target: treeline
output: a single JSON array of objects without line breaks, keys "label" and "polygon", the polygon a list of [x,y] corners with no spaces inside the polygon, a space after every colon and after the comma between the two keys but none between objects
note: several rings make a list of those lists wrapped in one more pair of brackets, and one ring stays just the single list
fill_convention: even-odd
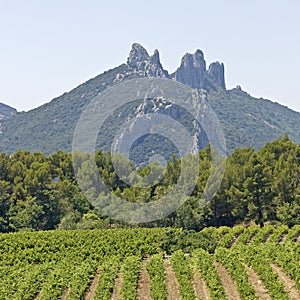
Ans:
[{"label": "treeline", "polygon": [[[211,161],[211,149],[207,147],[199,152],[199,174],[196,185],[189,199],[177,211],[162,219],[149,223],[134,226],[158,227],[171,226],[187,229],[200,230],[204,227],[225,225],[230,226],[238,224],[258,224],[262,226],[267,222],[273,224],[279,223],[291,226],[300,223],[300,146],[293,143],[286,135],[281,138],[267,144],[257,152],[250,148],[235,150],[227,159],[226,169],[221,186],[212,201],[203,207],[201,197],[210,173]],[[88,202],[78,185],[74,173],[72,155],[59,151],[49,156],[39,153],[31,153],[27,151],[18,151],[12,155],[0,153],[0,232],[7,232],[25,230],[72,229],[85,229],[130,226],[108,218]],[[137,185],[132,186],[121,179],[114,168],[112,153],[105,154],[100,150],[94,155],[98,170],[106,184],[114,194],[131,202],[147,202],[157,200],[168,193],[177,182],[181,169],[181,160],[175,157],[167,163],[162,178],[150,187],[142,188]],[[132,165],[122,157],[118,157],[118,166],[130,167],[132,172],[136,171],[142,178],[151,173],[159,173],[163,169],[157,163],[135,170]],[[87,186],[93,181],[90,174],[84,170],[89,168],[89,159],[86,164],[79,168],[78,173],[86,182]],[[99,197],[106,198],[106,193],[102,192]],[[86,159],[86,154],[76,154],[81,156]],[[94,188],[91,192],[98,192]]]}]

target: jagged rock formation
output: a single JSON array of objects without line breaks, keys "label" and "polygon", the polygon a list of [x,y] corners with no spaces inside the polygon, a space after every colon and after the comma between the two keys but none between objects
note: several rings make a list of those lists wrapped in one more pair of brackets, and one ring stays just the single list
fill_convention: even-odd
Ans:
[{"label": "jagged rock formation", "polygon": [[201,89],[199,88],[204,88],[205,84],[205,80],[206,64],[202,50],[198,50],[193,54],[188,53],[183,56],[180,67],[176,70],[174,78],[175,78],[175,80],[188,85],[194,88]]},{"label": "jagged rock formation", "polygon": [[208,144],[208,139],[201,125],[198,121],[194,119],[194,117],[177,105],[168,101],[163,98],[154,98],[152,99],[144,99],[141,105],[137,108],[136,115],[159,114],[166,115],[177,121],[182,123],[184,119],[185,121],[189,120],[189,126],[188,130],[194,138],[194,142],[193,146],[190,150],[195,153],[204,148]]},{"label": "jagged rock formation", "polygon": [[145,48],[143,48],[139,43],[134,43],[128,57],[127,61],[127,65],[130,70],[138,73],[145,76],[152,77],[158,77],[169,78],[168,71],[164,70],[161,64],[158,50],[156,49],[153,55],[150,57]]},{"label": "jagged rock formation", "polygon": [[[154,96],[134,101],[133,108],[128,105],[124,106],[119,111],[115,111],[111,118],[118,121],[118,124],[114,123],[114,128],[121,127],[119,135],[114,140],[110,140],[108,144],[113,145],[111,149],[126,156],[130,148],[129,157],[137,166],[146,166],[154,155],[160,155],[167,160],[171,160],[173,154],[184,155],[188,153],[196,153],[207,145],[208,138],[204,130],[198,120],[183,108],[161,96]],[[110,131],[110,124],[105,122],[102,131]],[[120,115],[120,111],[126,111],[130,112],[125,116]],[[102,149],[107,150],[104,144],[98,144],[97,146]],[[118,132],[112,132],[114,136]],[[186,131],[181,130],[184,127]],[[186,135],[187,131],[190,134]]]},{"label": "jagged rock formation", "polygon": [[157,49],[155,50],[153,55],[151,57],[143,46],[137,43],[134,43],[128,57],[127,62],[128,70],[122,74],[118,74],[117,79],[122,80],[127,77],[137,74],[141,76],[170,78],[196,89],[209,88],[216,86],[225,89],[224,68],[223,63],[217,62],[210,63],[208,70],[206,68],[206,63],[203,52],[198,49],[194,54],[186,53],[181,60],[181,65],[171,77],[166,70],[165,71],[160,61],[159,53]]},{"label": "jagged rock formation", "polygon": [[211,63],[207,72],[207,75],[218,85],[224,89],[226,89],[225,83],[224,72],[224,64],[219,62],[214,62],[212,63]]},{"label": "jagged rock formation", "polygon": [[[47,153],[52,153],[58,150],[71,151],[74,132],[76,124],[86,105],[105,90],[121,81],[143,77],[161,77],[179,81],[197,89],[205,96],[208,102],[217,115],[223,128],[228,151],[232,151],[238,147],[253,147],[257,150],[265,144],[287,133],[296,143],[300,143],[300,114],[268,100],[253,98],[239,87],[231,90],[226,90],[224,75],[224,64],[215,61],[207,67],[202,50],[198,50],[193,54],[187,54],[182,58],[181,65],[174,74],[168,74],[161,64],[157,49],[151,57],[140,44],[133,44],[127,62],[91,79],[69,92],[31,111],[18,113],[14,109],[6,111],[6,107],[0,104],[0,151],[12,153],[19,149],[25,149]],[[158,99],[154,101],[146,101],[129,106],[120,107],[115,103],[118,108],[99,131],[102,135],[98,146],[109,148],[114,140],[114,136],[127,120],[128,115],[133,118],[139,114],[164,114],[184,124],[195,138],[195,150],[202,148],[206,141],[203,130],[192,119],[188,119],[176,105]],[[173,148],[166,145],[166,141],[148,140],[148,144],[143,149],[149,149],[154,145],[163,152],[174,153]],[[135,157],[140,157],[139,163],[143,161],[145,150],[137,152],[142,143],[136,146]],[[7,113],[2,113],[1,106]]]},{"label": "jagged rock formation", "polygon": [[174,79],[182,83],[197,89],[211,87],[211,85],[216,85],[225,89],[224,69],[224,65],[218,62],[215,62],[210,65],[208,70],[206,70],[206,63],[203,52],[201,50],[197,50],[193,55],[189,53],[185,54],[181,61],[181,64],[174,74]]}]

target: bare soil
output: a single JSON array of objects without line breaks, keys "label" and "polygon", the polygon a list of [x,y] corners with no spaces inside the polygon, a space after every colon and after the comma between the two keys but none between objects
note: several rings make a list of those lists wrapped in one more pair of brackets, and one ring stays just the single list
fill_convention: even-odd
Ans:
[{"label": "bare soil", "polygon": [[141,271],[139,277],[137,293],[137,299],[140,300],[151,300],[150,291],[150,279],[146,266],[149,260],[149,258],[143,260],[142,265]]},{"label": "bare soil", "polygon": [[117,277],[115,281],[114,291],[113,289],[113,291],[111,300],[117,300],[121,299],[121,295],[122,281],[122,277],[121,272],[120,272]]},{"label": "bare soil", "polygon": [[208,287],[207,287],[205,282],[201,277],[199,271],[195,268],[193,271],[193,280],[192,282],[197,300],[210,300],[209,291]]},{"label": "bare soil", "polygon": [[256,233],[252,234],[246,244],[251,244],[256,235]]},{"label": "bare soil", "polygon": [[253,269],[246,266],[246,270],[248,275],[249,283],[254,286],[255,293],[259,300],[271,300],[271,298],[268,293],[269,291],[265,288],[260,279],[260,278]]},{"label": "bare soil", "polygon": [[265,241],[266,243],[269,242],[270,238],[271,240],[272,234],[273,233],[269,233],[265,238]]},{"label": "bare soil", "polygon": [[92,281],[91,282],[87,292],[84,299],[87,300],[93,300],[95,296],[96,291],[99,281],[100,274],[100,270],[97,270],[96,274]]},{"label": "bare soil", "polygon": [[216,262],[214,264],[217,270],[218,275],[220,276],[221,280],[223,286],[228,299],[229,300],[241,300],[240,296],[238,291],[236,282],[232,279],[226,268],[222,265]]},{"label": "bare soil", "polygon": [[70,292],[70,288],[69,287],[65,289],[60,299],[63,300],[67,300],[67,298]]},{"label": "bare soil", "polygon": [[165,261],[166,279],[167,290],[168,296],[168,300],[181,300],[181,296],[180,294],[178,281],[177,281],[175,273],[172,268],[169,259],[166,259]]},{"label": "bare soil", "polygon": [[235,236],[230,243],[228,247],[228,248],[232,248],[238,239],[240,235],[241,234],[239,234]]},{"label": "bare soil", "polygon": [[299,293],[295,287],[296,286],[295,281],[294,281],[287,275],[283,272],[281,268],[274,264],[271,264],[271,266],[274,272],[277,273],[277,274],[279,278],[284,284],[285,288],[289,293],[289,298],[293,300],[300,300],[300,296]]},{"label": "bare soil", "polygon": [[279,244],[283,244],[285,241],[287,237],[287,235],[288,234],[284,233],[280,236],[279,240]]}]

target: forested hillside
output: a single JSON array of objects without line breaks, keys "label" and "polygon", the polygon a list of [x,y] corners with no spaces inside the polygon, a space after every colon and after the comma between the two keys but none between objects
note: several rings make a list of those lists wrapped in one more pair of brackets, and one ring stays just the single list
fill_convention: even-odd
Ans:
[{"label": "forested hillside", "polygon": [[[237,149],[228,157],[226,169],[221,186],[213,200],[202,208],[200,199],[208,177],[211,165],[210,148],[207,147],[199,152],[199,174],[196,186],[188,200],[175,212],[160,220],[145,224],[139,224],[135,226],[173,226],[188,229],[200,230],[207,226],[233,225],[244,223],[256,223],[262,225],[266,223],[280,223],[292,226],[300,222],[300,146],[293,143],[286,135],[279,139],[267,144],[257,152],[250,148]],[[0,153],[0,231],[5,232],[24,230],[71,229],[106,228],[112,226],[125,226],[116,220],[109,219],[96,209],[88,202],[79,188],[75,179],[71,154],[59,151],[49,156],[41,153],[31,153],[27,151],[18,151],[12,155]],[[122,181],[115,172],[111,154],[105,154],[100,150],[95,155],[98,170],[106,184],[114,194],[131,202],[146,202],[158,200],[176,183],[180,169],[180,160],[175,157],[167,164],[163,178],[151,187],[143,188],[135,186],[130,186]],[[161,169],[160,165],[154,164],[137,170],[138,174],[142,176],[149,174],[150,170]],[[126,160],[119,157],[121,163],[127,164]],[[93,179],[86,177],[87,183]],[[107,197],[103,193],[99,197]]]}]

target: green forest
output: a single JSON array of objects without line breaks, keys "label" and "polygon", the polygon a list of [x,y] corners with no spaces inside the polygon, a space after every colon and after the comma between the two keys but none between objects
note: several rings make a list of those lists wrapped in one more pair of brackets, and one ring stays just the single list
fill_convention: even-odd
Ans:
[{"label": "green forest", "polygon": [[[0,232],[31,231],[57,229],[92,229],[116,227],[178,227],[186,229],[199,231],[208,226],[232,226],[240,224],[245,225],[257,224],[261,226],[268,224],[276,225],[280,223],[290,227],[300,223],[300,146],[295,144],[286,135],[279,139],[267,144],[258,151],[251,148],[237,149],[229,155],[226,164],[226,169],[221,185],[213,199],[206,206],[201,206],[201,196],[209,175],[211,164],[211,150],[209,146],[199,152],[199,174],[195,188],[187,201],[177,211],[162,219],[150,223],[129,225],[109,218],[90,204],[81,191],[76,181],[73,166],[72,154],[59,151],[50,155],[19,150],[13,154],[0,153]],[[180,173],[181,160],[175,157],[166,164],[163,178],[151,187],[143,188],[128,185],[121,180],[114,169],[112,154],[99,150],[94,155],[98,170],[105,183],[115,195],[133,202],[144,202],[155,201],[165,195],[176,182]],[[135,171],[143,177],[151,171],[164,168],[156,163],[140,168]],[[119,160],[127,164],[124,158],[119,156]],[[76,154],[83,157],[88,154]],[[87,184],[91,178],[86,178]],[[101,197],[107,196],[102,192]]]}]

